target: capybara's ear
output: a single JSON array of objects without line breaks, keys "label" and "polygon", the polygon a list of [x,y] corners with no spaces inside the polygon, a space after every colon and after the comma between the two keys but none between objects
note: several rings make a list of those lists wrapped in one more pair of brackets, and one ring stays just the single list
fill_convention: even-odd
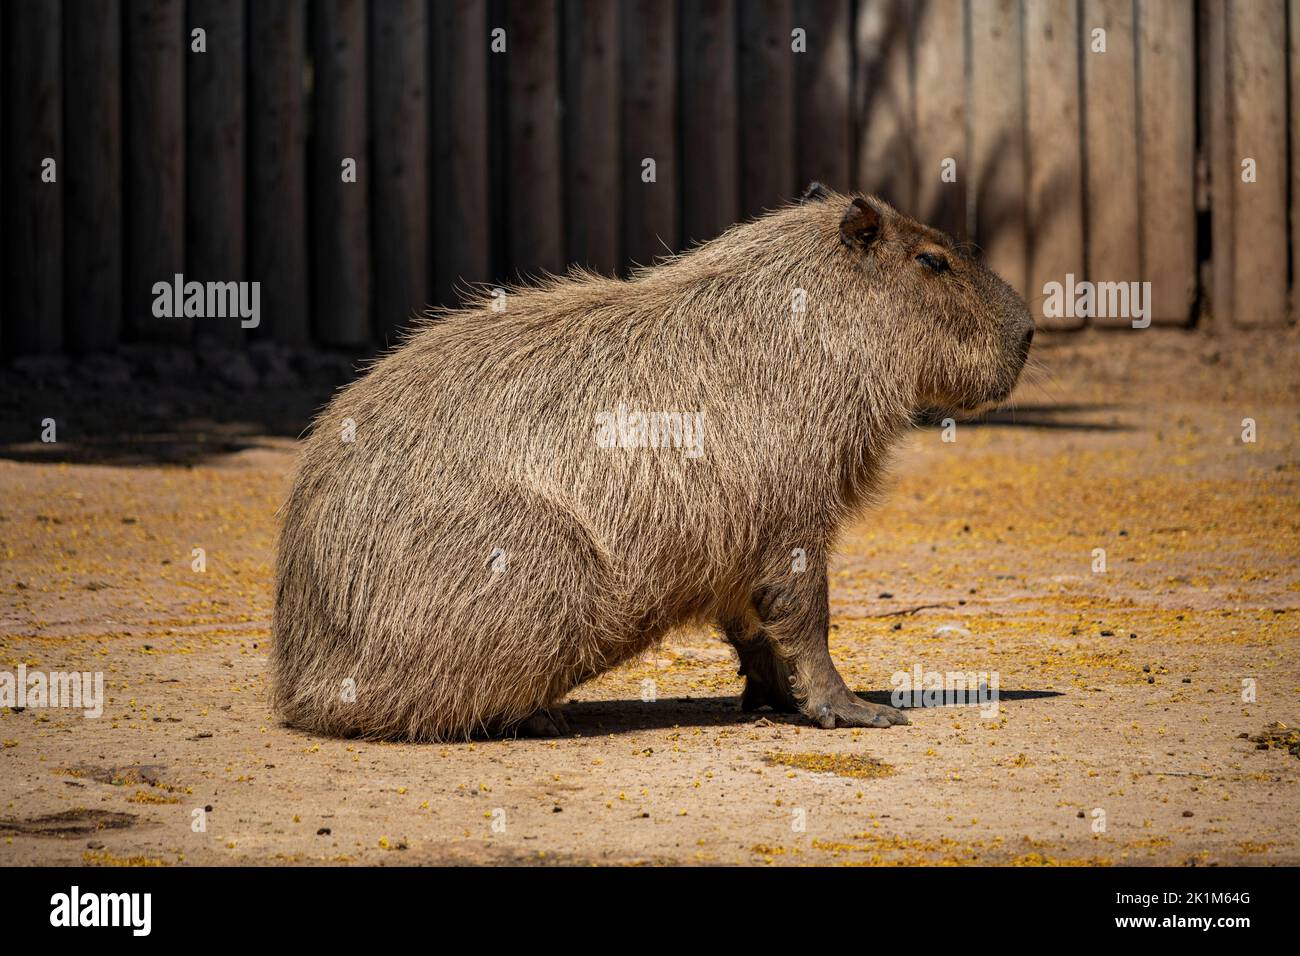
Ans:
[{"label": "capybara's ear", "polygon": [[855,197],[846,210],[841,220],[840,231],[842,241],[849,246],[866,249],[880,236],[882,220],[879,210],[864,198]]},{"label": "capybara's ear", "polygon": [[810,182],[803,192],[800,197],[800,203],[806,203],[812,201],[824,201],[830,198],[830,191],[821,183],[815,180]]}]

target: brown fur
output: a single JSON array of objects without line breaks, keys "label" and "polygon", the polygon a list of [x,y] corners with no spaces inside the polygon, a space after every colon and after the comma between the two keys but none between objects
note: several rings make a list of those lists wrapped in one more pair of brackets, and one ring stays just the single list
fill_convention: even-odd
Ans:
[{"label": "brown fur", "polygon": [[[550,711],[577,685],[645,651],[673,628],[701,622],[723,626],[750,678],[744,703],[800,710],[824,726],[906,723],[896,711],[860,702],[840,681],[826,649],[826,556],[842,523],[875,493],[891,445],[923,407],[970,408],[1005,398],[1025,361],[1032,324],[1022,301],[996,276],[955,249],[950,240],[873,199],[857,202],[824,189],[624,281],[580,273],[509,291],[505,312],[492,311],[490,298],[431,317],[362,378],[339,393],[316,421],[284,512],[278,559],[272,654],[276,706],[291,725],[328,734],[436,740],[518,728],[553,730]],[[595,441],[597,415],[623,405],[631,410],[705,413],[703,455],[692,459],[676,448],[606,448]],[[940,275],[916,260],[926,250],[946,257],[952,269]],[[791,314],[794,290],[807,290],[806,314]],[[492,555],[504,552],[509,567],[494,573]],[[348,418],[355,423],[355,441],[340,440]],[[348,677],[356,683],[354,702],[340,691]],[[806,569],[794,568],[796,548],[806,555]]]}]

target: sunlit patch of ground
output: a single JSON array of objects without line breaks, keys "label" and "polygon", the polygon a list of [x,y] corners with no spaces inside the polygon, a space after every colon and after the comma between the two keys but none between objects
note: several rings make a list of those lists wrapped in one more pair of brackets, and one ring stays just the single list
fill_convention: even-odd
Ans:
[{"label": "sunlit patch of ground", "polygon": [[[283,728],[268,710],[266,676],[275,521],[293,466],[292,442],[272,438],[192,466],[0,463],[0,668],[103,671],[107,698],[101,719],[53,708],[0,709],[0,863],[57,862],[102,866],[201,863],[747,863],[779,865],[1178,865],[1299,863],[1300,762],[1292,745],[1300,719],[1300,353],[1294,336],[1221,339],[1155,333],[1045,343],[1041,384],[1020,389],[1015,409],[957,428],[955,443],[930,427],[908,438],[881,505],[844,533],[831,573],[831,650],[850,685],[881,704],[914,672],[973,675],[975,687],[996,685],[997,700],[912,709],[906,728],[820,731],[789,715],[740,713],[735,659],[715,633],[691,632],[576,691],[567,711],[574,737],[424,746],[322,739]],[[1242,442],[1243,420],[1254,420],[1257,441]]]}]

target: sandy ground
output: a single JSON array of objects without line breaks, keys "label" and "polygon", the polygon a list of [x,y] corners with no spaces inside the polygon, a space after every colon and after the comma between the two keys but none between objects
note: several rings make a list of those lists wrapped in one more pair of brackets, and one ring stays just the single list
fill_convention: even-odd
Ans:
[{"label": "sandy ground", "polygon": [[[715,634],[685,633],[647,658],[577,690],[567,712],[574,736],[421,746],[322,739],[284,728],[267,709],[266,670],[275,513],[292,471],[294,442],[253,425],[189,419],[169,438],[195,454],[113,456],[113,444],[10,442],[0,450],[0,669],[103,671],[107,701],[99,720],[58,708],[0,708],[0,863],[191,864],[524,862],[529,863],[922,864],[1299,864],[1300,759],[1268,725],[1300,723],[1300,350],[1296,335],[1212,335],[1146,331],[1044,341],[1036,354],[1043,371],[1018,391],[1014,408],[959,428],[949,444],[938,427],[919,429],[901,450],[887,501],[848,531],[832,571],[832,651],[851,686],[884,702],[900,670],[996,673],[1000,696],[992,717],[975,705],[912,709],[908,728],[820,731],[787,716],[740,713],[735,660]],[[1256,420],[1257,442],[1242,442],[1242,419]],[[206,549],[206,571],[193,571],[192,548]],[[1095,548],[1106,549],[1106,572],[1093,571]],[[1243,700],[1243,681],[1254,681],[1255,703]]]}]

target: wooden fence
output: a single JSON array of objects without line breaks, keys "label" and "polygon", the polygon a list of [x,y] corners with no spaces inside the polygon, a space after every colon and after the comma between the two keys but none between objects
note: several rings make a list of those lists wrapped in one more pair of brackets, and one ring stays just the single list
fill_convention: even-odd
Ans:
[{"label": "wooden fence", "polygon": [[[369,0],[5,0],[0,25],[3,263],[0,279],[0,348],[7,354],[107,351],[122,341],[270,340],[355,348],[384,342],[425,303],[452,303],[465,282],[506,280],[579,263],[610,273],[715,235],[730,223],[791,199],[809,179],[877,192],[904,210],[980,244],[992,265],[1037,304],[1046,282],[1079,279],[1152,282],[1155,322],[1280,325],[1289,321],[1300,243],[1300,0]],[[153,286],[179,273],[191,280],[260,281],[263,324],[154,317]],[[1087,319],[1055,317],[1044,324],[1077,328]]]}]

